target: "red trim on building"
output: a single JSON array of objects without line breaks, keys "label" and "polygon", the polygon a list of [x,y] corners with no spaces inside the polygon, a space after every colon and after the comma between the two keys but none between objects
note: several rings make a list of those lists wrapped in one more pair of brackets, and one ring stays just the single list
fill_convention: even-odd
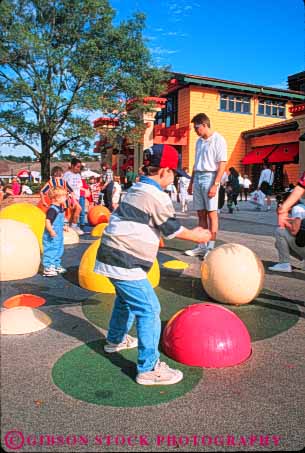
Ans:
[{"label": "red trim on building", "polygon": [[189,128],[188,126],[184,127],[179,127],[179,123],[169,127],[165,127],[164,122],[163,124],[154,126],[153,135],[155,144],[183,145],[187,145],[188,141],[188,134]]},{"label": "red trim on building", "polygon": [[276,145],[273,145],[269,146],[261,147],[257,148],[253,148],[242,160],[242,165],[257,164],[262,164],[264,160],[265,159],[271,154],[274,149],[275,149]]},{"label": "red trim on building", "polygon": [[268,158],[268,162],[272,163],[293,162],[296,157],[299,153],[299,143],[297,142],[295,143],[290,143],[282,144],[278,145]]},{"label": "red trim on building", "polygon": [[164,108],[167,100],[167,98],[161,97],[144,97],[143,99],[139,98],[133,98],[127,101],[126,104],[126,110],[129,111],[135,108],[137,104],[149,105],[151,103],[154,108],[160,108],[160,109]]},{"label": "red trim on building", "polygon": [[301,114],[305,114],[305,103],[299,105],[293,106],[289,108],[289,112],[292,113],[293,116],[296,116]]}]

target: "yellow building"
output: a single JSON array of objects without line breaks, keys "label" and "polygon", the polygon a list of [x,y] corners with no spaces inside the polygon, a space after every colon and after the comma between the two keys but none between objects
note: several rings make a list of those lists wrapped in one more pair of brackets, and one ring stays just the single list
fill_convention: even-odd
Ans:
[{"label": "yellow building", "polygon": [[248,151],[241,132],[260,128],[288,120],[292,117],[289,108],[305,101],[305,94],[299,91],[287,90],[262,86],[179,73],[174,73],[168,85],[168,90],[163,96],[167,98],[166,107],[156,115],[154,131],[154,143],[167,143],[176,146],[181,155],[182,165],[192,169],[194,161],[195,143],[198,137],[192,128],[191,119],[197,114],[202,112],[208,115],[211,121],[211,128],[225,137],[228,147],[228,167],[233,166],[240,172],[242,168],[242,160]]}]

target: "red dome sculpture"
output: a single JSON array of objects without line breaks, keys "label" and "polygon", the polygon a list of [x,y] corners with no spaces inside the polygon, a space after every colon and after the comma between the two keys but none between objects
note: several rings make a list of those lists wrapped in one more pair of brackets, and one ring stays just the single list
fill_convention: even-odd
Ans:
[{"label": "red dome sculpture", "polygon": [[170,357],[178,362],[189,365],[212,368],[220,368],[232,366],[242,363],[251,356],[251,341],[250,336],[246,327],[239,317],[229,310],[221,306],[210,303],[202,303],[189,306],[175,314],[167,324],[163,334],[162,344],[164,352]]}]

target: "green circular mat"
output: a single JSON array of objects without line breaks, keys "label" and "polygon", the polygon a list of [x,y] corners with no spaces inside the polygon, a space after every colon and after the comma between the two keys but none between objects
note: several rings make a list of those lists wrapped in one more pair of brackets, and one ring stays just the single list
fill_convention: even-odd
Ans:
[{"label": "green circular mat", "polygon": [[149,406],[164,403],[182,396],[193,389],[202,377],[202,369],[183,365],[161,355],[161,360],[165,360],[170,367],[182,370],[185,379],[175,385],[159,386],[145,386],[135,383],[137,354],[137,349],[121,351],[113,354],[105,354],[103,348],[105,341],[99,340],[78,347],[64,354],[55,364],[52,371],[53,382],[65,393],[76,399],[99,405],[118,407],[132,407]]},{"label": "green circular mat", "polygon": [[[254,301],[249,304],[241,306],[236,306],[220,304],[235,313],[245,324],[248,329],[252,341],[256,341],[271,337],[287,330],[297,323],[299,318],[300,312],[297,306],[291,302],[283,300],[280,296],[266,290],[264,290],[260,296]],[[166,278],[162,278],[159,287],[155,289],[161,305],[161,318],[163,327],[173,315],[186,306],[211,300],[203,291],[200,279],[196,279],[188,277],[178,277],[167,273]],[[112,311],[113,304],[115,296],[99,293],[92,296],[82,304],[82,310],[87,319],[96,325],[107,330]],[[131,335],[136,336],[136,330],[134,325],[130,331]]]}]

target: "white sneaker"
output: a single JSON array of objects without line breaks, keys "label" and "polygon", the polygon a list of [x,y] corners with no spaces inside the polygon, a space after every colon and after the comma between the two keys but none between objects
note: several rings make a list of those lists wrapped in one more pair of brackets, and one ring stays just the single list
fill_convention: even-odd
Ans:
[{"label": "white sneaker", "polygon": [[207,250],[206,246],[202,246],[200,245],[193,249],[187,250],[184,253],[189,256],[204,256],[206,254]]},{"label": "white sneaker", "polygon": [[292,272],[292,268],[290,263],[279,263],[273,266],[267,268],[272,271],[283,272],[288,272],[288,273]]},{"label": "white sneaker", "polygon": [[84,235],[85,234],[78,226],[74,227],[73,226],[71,227],[80,237],[80,235]]},{"label": "white sneaker", "polygon": [[53,277],[58,275],[58,274],[54,266],[51,266],[48,268],[45,267],[43,272],[43,276],[49,277]]},{"label": "white sneaker", "polygon": [[59,265],[61,266],[56,266],[55,268],[56,272],[60,274],[65,273],[67,272],[67,268],[66,270],[63,266]]},{"label": "white sneaker", "polygon": [[136,383],[143,385],[169,385],[177,383],[183,379],[183,374],[180,370],[172,369],[164,362],[158,361],[155,366],[153,370],[147,372],[139,373],[136,377]]},{"label": "white sneaker", "polygon": [[129,335],[126,335],[125,340],[119,344],[115,344],[107,341],[107,343],[104,347],[104,351],[108,353],[112,353],[117,352],[121,350],[136,348],[138,345],[138,339],[133,337]]}]

